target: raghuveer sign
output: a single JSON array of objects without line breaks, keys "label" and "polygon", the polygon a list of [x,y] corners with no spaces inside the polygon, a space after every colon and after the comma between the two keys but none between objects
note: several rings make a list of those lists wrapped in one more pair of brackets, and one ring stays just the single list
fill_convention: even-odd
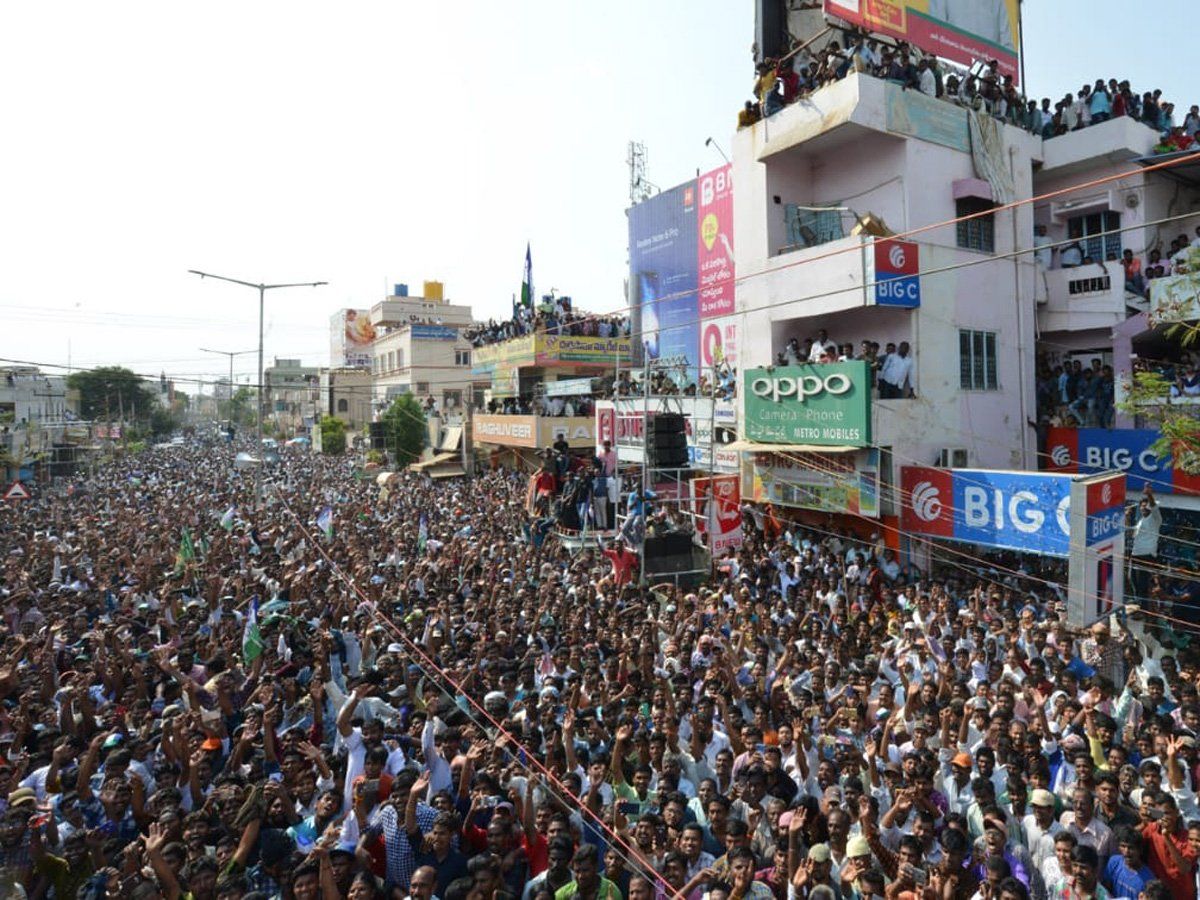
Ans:
[{"label": "raghuveer sign", "polygon": [[870,385],[868,364],[863,360],[836,363],[753,369],[744,372],[745,436],[747,440],[767,443],[836,446],[867,446],[870,442]]}]

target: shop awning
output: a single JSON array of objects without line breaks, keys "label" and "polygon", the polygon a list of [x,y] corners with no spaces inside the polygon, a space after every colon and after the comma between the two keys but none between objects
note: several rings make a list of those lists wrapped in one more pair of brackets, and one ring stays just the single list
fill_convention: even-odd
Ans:
[{"label": "shop awning", "polygon": [[456,477],[465,475],[465,470],[460,466],[447,466],[430,471],[429,476],[433,479],[440,479],[452,477]]},{"label": "shop awning", "polygon": [[445,452],[436,454],[429,459],[412,464],[408,467],[410,471],[422,471],[426,469],[446,463],[451,460],[458,459],[461,455],[456,452]]},{"label": "shop awning", "polygon": [[445,429],[445,433],[438,449],[442,451],[457,451],[460,447],[463,431],[463,426],[458,425],[454,426],[449,426]]},{"label": "shop awning", "polygon": [[740,440],[724,445],[720,449],[743,452],[776,453],[842,453],[853,452],[861,448],[845,445],[780,444],[755,442],[744,440]]}]

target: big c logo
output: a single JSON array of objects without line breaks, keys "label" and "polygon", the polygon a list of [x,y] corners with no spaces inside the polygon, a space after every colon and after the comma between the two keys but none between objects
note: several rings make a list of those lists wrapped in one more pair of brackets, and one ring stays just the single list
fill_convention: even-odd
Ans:
[{"label": "big c logo", "polygon": [[756,396],[776,402],[789,398],[793,398],[802,404],[807,398],[826,393],[836,396],[847,394],[854,386],[850,377],[842,373],[832,373],[823,377],[816,375],[769,377],[755,378],[751,383],[751,390]]},{"label": "big c logo", "polygon": [[1054,466],[1064,468],[1070,465],[1072,460],[1069,449],[1065,445],[1059,444],[1052,448],[1049,455]]},{"label": "big c logo", "polygon": [[888,252],[888,259],[893,269],[898,270],[903,270],[906,262],[906,258],[903,245],[897,243],[893,243]]},{"label": "big c logo", "polygon": [[930,481],[920,481],[912,488],[911,504],[914,514],[921,520],[925,522],[931,522],[938,519],[942,511],[942,504],[940,498],[940,489]]}]

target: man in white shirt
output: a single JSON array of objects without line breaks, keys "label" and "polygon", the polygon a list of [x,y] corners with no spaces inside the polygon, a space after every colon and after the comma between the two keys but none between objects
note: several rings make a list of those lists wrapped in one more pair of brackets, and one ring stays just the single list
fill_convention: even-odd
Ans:
[{"label": "man in white shirt", "polygon": [[808,355],[808,363],[820,363],[822,355],[828,355],[831,360],[836,359],[837,353],[837,345],[833,342],[829,340],[826,329],[820,329],[817,338],[814,342]]},{"label": "man in white shirt", "polygon": [[913,367],[913,360],[909,353],[910,348],[908,342],[901,342],[896,353],[891,354],[886,357],[880,370],[879,381],[880,399],[898,399],[906,397],[911,387],[911,378]]},{"label": "man in white shirt", "polygon": [[1139,503],[1133,528],[1133,538],[1131,550],[1130,573],[1135,595],[1143,599],[1148,597],[1149,579],[1148,565],[1156,560],[1163,514],[1158,506],[1149,482],[1145,486],[1143,496]]}]

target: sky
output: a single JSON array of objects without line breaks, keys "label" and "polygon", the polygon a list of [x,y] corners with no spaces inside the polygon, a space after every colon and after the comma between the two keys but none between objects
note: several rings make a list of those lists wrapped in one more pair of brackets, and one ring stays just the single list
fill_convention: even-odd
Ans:
[{"label": "sky", "polygon": [[[531,245],[537,294],[555,288],[589,311],[620,307],[626,268],[627,141],[647,144],[649,180],[665,189],[723,162],[708,137],[728,152],[738,107],[750,95],[752,0],[618,0],[597,4],[539,0],[322,4],[308,2],[64,3],[6,4],[0,14],[0,122],[0,356],[52,366],[122,364],[144,374],[211,379],[228,374],[228,358],[200,353],[199,347],[241,351],[257,346],[257,291],[186,274],[199,269],[253,282],[328,281],[328,286],[267,293],[265,355],[328,363],[330,315],[344,307],[369,308],[401,281],[418,294],[423,280],[441,280],[451,302],[471,304],[477,318],[505,315],[519,286],[526,243]],[[1033,0],[1025,5],[1027,73],[1035,95],[1056,97],[1098,77],[1121,77],[1187,104],[1200,97],[1200,86],[1167,61],[1192,58],[1187,29],[1155,28],[1153,42],[1130,37],[1127,4],[1109,0]],[[1156,21],[1171,22],[1186,11],[1181,0],[1156,3]],[[234,371],[244,379],[256,370],[253,354],[237,358]]]}]

